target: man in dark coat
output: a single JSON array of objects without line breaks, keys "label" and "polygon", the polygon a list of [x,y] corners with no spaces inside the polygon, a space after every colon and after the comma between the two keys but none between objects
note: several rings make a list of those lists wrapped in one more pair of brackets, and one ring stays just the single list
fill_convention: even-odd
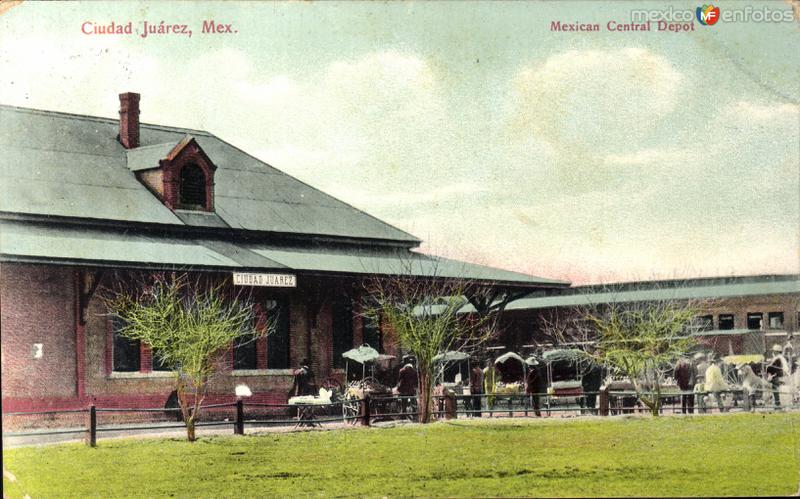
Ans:
[{"label": "man in dark coat", "polygon": [[534,412],[537,417],[541,417],[540,404],[540,397],[534,394],[543,393],[545,389],[544,387],[542,374],[540,370],[541,365],[537,363],[537,365],[529,365],[526,382],[526,393],[530,398],[533,404]]},{"label": "man in dark coat", "polygon": [[676,365],[675,370],[675,376],[678,387],[682,392],[689,392],[681,395],[681,409],[683,414],[692,414],[694,411],[694,394],[692,393],[695,385],[695,368],[689,360],[685,358],[681,358]]},{"label": "man in dark coat", "polygon": [[403,365],[399,372],[398,379],[398,383],[396,389],[399,396],[415,396],[418,388],[418,375],[413,363],[413,358],[409,356],[404,356],[403,361]]},{"label": "man in dark coat", "polygon": [[[417,395],[418,383],[418,374],[413,362],[413,357],[407,355],[403,357],[403,365],[398,374],[398,382],[394,392],[401,397],[414,397]],[[401,412],[406,412],[410,405],[412,409],[415,405],[414,401],[407,398],[401,398]]]},{"label": "man in dark coat", "polygon": [[603,380],[603,370],[601,366],[593,362],[588,367],[583,376],[582,381],[582,386],[586,395],[586,404],[589,410],[589,414],[597,414],[597,399]]},{"label": "man in dark coat", "polygon": [[308,365],[308,361],[304,359],[299,368],[293,371],[294,380],[292,388],[290,393],[290,397],[312,395],[314,394],[313,383],[313,373]]},{"label": "man in dark coat", "polygon": [[470,372],[470,376],[469,383],[471,396],[468,400],[470,401],[470,410],[476,411],[468,414],[473,417],[482,417],[481,410],[482,405],[483,383],[483,371],[480,367],[479,361],[475,360]]},{"label": "man in dark coat", "polygon": [[780,405],[780,387],[782,383],[783,377],[789,374],[786,369],[787,365],[786,359],[782,356],[782,348],[777,344],[773,346],[773,356],[769,364],[766,369],[767,377],[772,387],[774,405],[778,408]]}]

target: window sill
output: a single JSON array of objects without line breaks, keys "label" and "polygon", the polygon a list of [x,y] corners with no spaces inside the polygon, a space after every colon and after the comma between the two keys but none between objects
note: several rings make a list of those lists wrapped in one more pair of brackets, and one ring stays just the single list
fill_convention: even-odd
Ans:
[{"label": "window sill", "polygon": [[231,376],[285,376],[293,374],[293,370],[289,369],[240,369],[231,371]]},{"label": "window sill", "polygon": [[178,206],[174,211],[178,213],[195,214],[202,214],[212,216],[217,214],[212,210],[206,210],[204,206],[197,205],[197,208],[191,207],[191,208],[183,206],[184,207]]},{"label": "window sill", "polygon": [[149,372],[114,372],[110,373],[107,377],[111,379],[119,379],[162,378],[172,378],[174,375],[172,371],[153,371]]}]

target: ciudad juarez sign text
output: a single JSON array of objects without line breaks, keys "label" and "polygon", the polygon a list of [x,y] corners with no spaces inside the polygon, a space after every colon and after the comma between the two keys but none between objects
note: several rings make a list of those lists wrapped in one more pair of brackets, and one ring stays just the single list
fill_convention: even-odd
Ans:
[{"label": "ciudad juarez sign text", "polygon": [[297,280],[296,275],[290,274],[260,273],[233,273],[233,284],[239,286],[254,286],[277,287],[286,287],[293,288],[297,286]]}]

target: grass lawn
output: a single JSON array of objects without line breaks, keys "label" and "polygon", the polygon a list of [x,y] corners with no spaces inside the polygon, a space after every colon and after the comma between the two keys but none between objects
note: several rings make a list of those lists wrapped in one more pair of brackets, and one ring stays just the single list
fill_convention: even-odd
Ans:
[{"label": "grass lawn", "polygon": [[4,479],[4,494],[12,498],[26,493],[33,497],[251,497],[312,495],[331,496],[511,496],[785,495],[797,493],[800,474],[800,414],[779,413],[688,417],[636,418],[467,421],[379,428],[204,438],[193,444],[175,439],[101,440],[94,450],[78,443],[4,451],[4,467],[17,477],[13,484]]}]

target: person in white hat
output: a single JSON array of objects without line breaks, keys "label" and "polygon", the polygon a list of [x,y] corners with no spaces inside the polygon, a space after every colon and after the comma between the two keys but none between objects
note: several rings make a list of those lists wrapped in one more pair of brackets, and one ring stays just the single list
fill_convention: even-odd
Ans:
[{"label": "person in white hat", "polygon": [[705,391],[714,397],[720,412],[725,412],[725,408],[721,396],[720,392],[728,391],[729,387],[722,374],[721,367],[722,359],[714,359],[706,370],[705,375]]},{"label": "person in white hat", "polygon": [[772,348],[772,357],[769,364],[766,369],[767,377],[772,387],[773,399],[775,407],[780,407],[780,388],[783,383],[783,378],[790,373],[787,362],[782,353],[782,347],[776,343]]}]

